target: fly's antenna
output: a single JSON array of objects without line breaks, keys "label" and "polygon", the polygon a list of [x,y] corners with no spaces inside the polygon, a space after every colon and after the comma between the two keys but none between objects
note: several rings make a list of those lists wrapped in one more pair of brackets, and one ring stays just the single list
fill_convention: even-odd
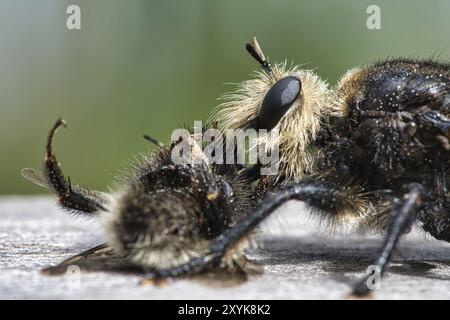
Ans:
[{"label": "fly's antenna", "polygon": [[143,137],[150,142],[155,145],[161,148],[164,148],[165,146],[165,145],[156,139],[148,135],[144,134]]},{"label": "fly's antenna", "polygon": [[256,37],[253,37],[252,42],[246,44],[246,49],[251,56],[260,64],[263,69],[269,76],[274,77],[273,71],[271,66],[268,60],[267,60],[258,43]]}]

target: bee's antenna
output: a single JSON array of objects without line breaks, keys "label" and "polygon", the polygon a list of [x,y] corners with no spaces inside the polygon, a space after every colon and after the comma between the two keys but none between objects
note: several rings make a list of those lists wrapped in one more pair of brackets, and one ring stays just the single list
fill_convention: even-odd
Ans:
[{"label": "bee's antenna", "polygon": [[258,41],[257,43],[256,37],[253,37],[252,42],[246,44],[246,49],[251,56],[256,60],[258,61],[258,62],[268,75],[273,76],[273,71],[271,66],[269,62],[266,58],[260,47]]},{"label": "bee's antenna", "polygon": [[145,134],[143,135],[144,139],[145,139],[152,143],[161,148],[164,148],[165,146],[165,145],[156,139],[148,135]]}]

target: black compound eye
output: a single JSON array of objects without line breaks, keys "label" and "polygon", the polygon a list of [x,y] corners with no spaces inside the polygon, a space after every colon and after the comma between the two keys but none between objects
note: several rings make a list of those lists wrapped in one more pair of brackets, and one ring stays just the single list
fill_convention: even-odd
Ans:
[{"label": "black compound eye", "polygon": [[275,127],[283,116],[294,103],[300,94],[302,86],[301,82],[297,77],[289,76],[277,81],[269,90],[264,97],[258,116],[258,125],[259,129],[265,129],[269,130]]}]

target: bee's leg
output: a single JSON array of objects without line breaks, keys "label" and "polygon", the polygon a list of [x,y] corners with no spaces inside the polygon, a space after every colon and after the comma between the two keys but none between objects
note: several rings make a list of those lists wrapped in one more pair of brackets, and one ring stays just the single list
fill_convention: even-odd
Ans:
[{"label": "bee's leg", "polygon": [[234,227],[215,239],[208,253],[202,256],[195,258],[188,262],[174,268],[157,270],[147,275],[147,279],[155,279],[177,277],[188,274],[196,273],[208,270],[217,266],[221,263],[221,259],[229,248],[235,244],[250,232],[281,205],[291,200],[297,200],[305,202],[311,206],[319,208],[332,214],[342,203],[346,202],[347,196],[335,188],[326,187],[316,183],[300,183],[281,190],[272,196],[264,200],[251,212],[246,216]]},{"label": "bee's leg", "polygon": [[[396,246],[400,238],[416,217],[416,214],[420,208],[424,191],[422,185],[415,183],[409,185],[409,192],[404,195],[401,202],[394,213],[392,220],[387,231],[387,235],[382,246],[379,254],[373,263],[374,270],[380,278],[384,274],[390,261],[392,253]],[[374,275],[371,273],[356,283],[353,288],[352,296],[360,297],[365,296],[371,291],[369,281]]]},{"label": "bee's leg", "polygon": [[57,194],[59,202],[64,208],[80,213],[94,213],[100,210],[105,210],[104,206],[106,201],[100,192],[87,190],[80,187],[71,185],[70,178],[66,179],[61,170],[57,160],[53,152],[52,147],[53,139],[56,132],[61,126],[66,126],[66,125],[63,119],[58,119],[51,130],[49,134],[46,147],[45,164],[45,169],[49,184],[54,189]]}]

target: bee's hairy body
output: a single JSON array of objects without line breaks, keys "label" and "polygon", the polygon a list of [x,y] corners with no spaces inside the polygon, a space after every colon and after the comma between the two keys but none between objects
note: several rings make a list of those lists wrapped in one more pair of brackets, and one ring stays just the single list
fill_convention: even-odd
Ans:
[{"label": "bee's hairy body", "polygon": [[[97,260],[107,259],[99,264],[100,269],[119,260],[121,264],[148,270],[163,269],[177,266],[206,253],[210,248],[212,239],[230,229],[254,204],[253,191],[241,166],[212,164],[191,136],[185,136],[183,141],[191,143],[192,150],[190,162],[176,163],[171,158],[173,148],[178,142],[166,147],[147,136],[159,148],[150,156],[144,156],[140,164],[135,165],[118,183],[118,191],[109,193],[88,190],[72,184],[70,180],[63,175],[52,147],[55,132],[66,123],[60,118],[50,132],[47,143],[44,173],[31,169],[23,169],[22,176],[37,184],[55,190],[61,207],[76,214],[87,216],[99,216],[105,228],[108,242],[69,259],[54,267],[46,269],[50,274],[58,274],[71,264],[76,264],[82,268],[91,269]],[[236,266],[245,261],[242,250],[250,244],[244,239],[229,250],[228,255],[222,259],[220,266],[228,270],[233,270]]]},{"label": "bee's hairy body", "polygon": [[[180,264],[207,251],[210,245],[210,240],[218,236],[232,226],[240,216],[251,208],[252,201],[252,192],[243,175],[239,175],[237,167],[229,167],[225,171],[221,165],[210,165],[205,162],[198,164],[173,164],[170,149],[160,149],[157,154],[145,160],[134,175],[128,178],[122,185],[126,186],[108,211],[103,215],[106,221],[110,243],[121,254],[126,256],[134,263],[150,268],[166,268]],[[238,255],[243,253],[236,250]]]}]

